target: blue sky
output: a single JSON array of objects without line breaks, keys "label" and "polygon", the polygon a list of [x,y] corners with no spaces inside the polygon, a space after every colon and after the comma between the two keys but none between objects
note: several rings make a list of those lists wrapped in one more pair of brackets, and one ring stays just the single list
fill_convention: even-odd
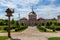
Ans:
[{"label": "blue sky", "polygon": [[33,5],[33,8],[37,15],[37,18],[40,18],[41,17],[46,19],[57,18],[58,15],[60,15],[60,0],[0,0],[0,19],[6,19],[8,18],[4,15],[6,15],[5,10],[8,8],[12,8],[16,11],[12,14],[15,16],[11,17],[17,20],[18,18],[19,20],[18,16],[19,18],[19,12],[20,14],[20,18],[26,17],[27,18],[28,18],[28,14],[32,11],[31,9]]}]

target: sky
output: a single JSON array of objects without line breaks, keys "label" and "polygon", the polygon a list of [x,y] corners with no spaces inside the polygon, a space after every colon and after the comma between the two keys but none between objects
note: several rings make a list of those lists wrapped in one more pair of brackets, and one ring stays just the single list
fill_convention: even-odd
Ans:
[{"label": "sky", "polygon": [[11,16],[11,20],[13,17],[15,20],[19,20],[19,15],[20,13],[20,18],[26,17],[27,19],[29,14],[32,10],[32,6],[34,11],[37,15],[37,18],[43,18],[48,19],[57,18],[58,15],[60,15],[60,0],[0,0],[0,19],[5,19],[9,18],[5,16],[6,14],[5,10],[8,8],[10,8],[14,9],[14,12],[12,18]]}]

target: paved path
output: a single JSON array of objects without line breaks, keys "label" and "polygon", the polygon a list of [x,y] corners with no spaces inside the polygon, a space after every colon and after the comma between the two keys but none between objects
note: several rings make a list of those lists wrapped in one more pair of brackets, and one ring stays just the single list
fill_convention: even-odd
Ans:
[{"label": "paved path", "polygon": [[[23,40],[48,40],[49,37],[60,37],[60,32],[54,32],[56,33],[50,32],[51,33],[47,32],[40,32],[35,28],[37,27],[30,27],[29,25],[28,29],[24,30],[26,31],[21,32],[17,32],[11,33],[12,38],[15,38]],[[3,35],[7,36],[7,33],[0,33],[0,36],[5,36]]]}]

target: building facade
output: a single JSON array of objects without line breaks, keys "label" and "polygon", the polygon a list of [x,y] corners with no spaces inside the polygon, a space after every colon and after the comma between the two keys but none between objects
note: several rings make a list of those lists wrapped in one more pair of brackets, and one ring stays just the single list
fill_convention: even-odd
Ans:
[{"label": "building facade", "polygon": [[60,14],[58,17],[58,21],[60,24]]},{"label": "building facade", "polygon": [[30,26],[34,26],[39,24],[44,25],[46,22],[47,21],[43,18],[41,18],[37,19],[37,16],[35,12],[33,11],[29,13],[28,18],[30,19],[24,18],[20,19],[19,22],[20,26],[22,24],[26,24]]}]

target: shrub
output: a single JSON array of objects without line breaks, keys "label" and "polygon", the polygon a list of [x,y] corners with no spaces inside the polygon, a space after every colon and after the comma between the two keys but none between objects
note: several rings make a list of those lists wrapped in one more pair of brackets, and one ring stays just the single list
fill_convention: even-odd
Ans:
[{"label": "shrub", "polygon": [[56,30],[60,31],[60,26],[56,26]]},{"label": "shrub", "polygon": [[55,29],[53,29],[53,32],[55,32]]},{"label": "shrub", "polygon": [[46,32],[47,31],[44,27],[44,32]]},{"label": "shrub", "polygon": [[46,29],[41,26],[37,26],[37,29],[40,31],[42,31],[46,32]]},{"label": "shrub", "polygon": [[19,28],[17,28],[16,27],[15,32],[18,32],[19,30]]},{"label": "shrub", "polygon": [[10,27],[11,30],[17,28],[15,27]]},{"label": "shrub", "polygon": [[26,25],[21,25],[15,28],[15,30],[16,32],[24,30],[29,27]]},{"label": "shrub", "polygon": [[46,26],[46,28],[51,29],[54,31],[55,30],[56,30],[60,31],[60,26]]},{"label": "shrub", "polygon": [[56,24],[59,26],[60,26],[60,23]]},{"label": "shrub", "polygon": [[46,25],[47,26],[51,26],[51,23],[47,22]]},{"label": "shrub", "polygon": [[7,31],[8,31],[8,27],[4,27],[4,30]]}]

